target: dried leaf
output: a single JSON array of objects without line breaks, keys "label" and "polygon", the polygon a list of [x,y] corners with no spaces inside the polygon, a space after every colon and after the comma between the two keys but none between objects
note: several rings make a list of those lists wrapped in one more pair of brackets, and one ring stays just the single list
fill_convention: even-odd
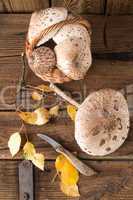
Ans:
[{"label": "dried leaf", "polygon": [[36,114],[37,114],[37,119],[35,123],[35,125],[42,125],[46,124],[49,120],[50,116],[49,115],[49,111],[46,109],[42,107],[37,109],[33,112]]},{"label": "dried leaf", "polygon": [[30,124],[34,125],[37,120],[37,114],[34,112],[25,112],[19,111],[18,114],[21,119],[27,123]]},{"label": "dried leaf", "polygon": [[53,92],[52,88],[51,88],[48,86],[43,84],[36,87],[38,88],[44,92],[49,93]]},{"label": "dried leaf", "polygon": [[61,181],[65,184],[70,184],[68,185],[76,184],[78,182],[79,178],[79,172],[77,170],[70,162],[65,156],[61,155],[59,155],[56,159],[55,165],[57,172],[60,172],[61,174],[60,179],[61,177]]},{"label": "dried leaf", "polygon": [[78,187],[76,184],[72,185],[65,185],[62,181],[60,184],[61,191],[68,196],[75,197],[79,197],[80,196],[79,192]]},{"label": "dried leaf", "polygon": [[49,115],[49,111],[46,109],[42,107],[41,107],[37,109],[33,112],[18,112],[19,117],[27,123],[29,124],[36,125],[42,125],[46,124],[49,120],[50,116]]},{"label": "dried leaf", "polygon": [[52,116],[56,116],[54,117],[58,116],[59,110],[59,105],[57,105],[55,106],[51,108],[50,107],[49,114]]},{"label": "dried leaf", "polygon": [[61,181],[62,182],[67,185],[73,185],[77,183],[79,179],[79,173],[75,167],[67,160],[66,160],[63,167],[61,171],[61,177],[60,175]]},{"label": "dried leaf", "polygon": [[13,157],[14,156],[18,153],[18,152],[20,149],[21,141],[21,137],[19,132],[15,132],[17,133],[12,134],[9,139],[8,144],[8,146]]},{"label": "dried leaf", "polygon": [[33,91],[32,95],[32,99],[36,101],[38,101],[42,100],[43,96],[44,95],[39,94],[39,92],[35,91]]},{"label": "dried leaf", "polygon": [[68,106],[67,104],[67,112],[69,116],[71,119],[71,120],[75,121],[75,120],[77,109],[75,106],[69,104]]},{"label": "dried leaf", "polygon": [[31,160],[31,162],[34,158],[35,153],[36,155],[36,151],[34,145],[30,142],[26,142],[26,143],[23,148],[24,156],[25,159],[27,160]]},{"label": "dried leaf", "polygon": [[34,156],[32,160],[32,163],[37,167],[42,170],[44,170],[44,159],[45,161],[44,155],[40,153],[36,153],[35,155],[34,153]]},{"label": "dried leaf", "polygon": [[55,165],[57,172],[61,172],[66,161],[66,158],[62,155],[58,155],[60,156],[57,156],[55,163]]}]

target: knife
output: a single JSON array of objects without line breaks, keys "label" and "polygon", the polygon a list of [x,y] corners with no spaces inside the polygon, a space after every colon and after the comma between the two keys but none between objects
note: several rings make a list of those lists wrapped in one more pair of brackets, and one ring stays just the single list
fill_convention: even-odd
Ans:
[{"label": "knife", "polygon": [[70,152],[67,150],[60,144],[53,139],[46,135],[42,134],[37,134],[37,136],[49,143],[56,151],[57,152],[63,154],[73,165],[80,173],[86,176],[90,176],[98,174],[97,173],[97,172],[92,169],[92,168],[88,166],[84,163],[81,161],[75,156]]}]

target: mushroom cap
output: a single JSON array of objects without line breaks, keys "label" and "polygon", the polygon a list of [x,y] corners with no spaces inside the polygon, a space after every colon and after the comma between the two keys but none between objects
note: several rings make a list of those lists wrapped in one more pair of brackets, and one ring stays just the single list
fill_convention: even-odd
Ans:
[{"label": "mushroom cap", "polygon": [[[90,48],[91,42],[89,33],[90,31],[90,25],[87,20],[80,17],[76,17],[68,13],[67,9],[60,7],[53,7],[33,13],[30,22],[26,43],[26,54],[28,59],[31,59],[28,62],[31,68],[35,73],[38,76],[42,79],[46,81],[51,81],[55,83],[60,83],[67,82],[73,80],[78,80],[83,79],[92,62],[91,52]],[[55,51],[56,63],[52,64],[53,60],[47,62],[46,59],[47,55],[42,56],[46,51],[39,45],[46,45],[45,43],[52,38],[56,44],[54,51]],[[31,58],[35,57],[34,60],[34,64]],[[40,50],[37,49],[40,48]]]},{"label": "mushroom cap", "polygon": [[124,142],[128,135],[129,127],[129,113],[127,103],[124,97],[120,92],[110,89],[102,89],[89,95],[81,105],[78,110],[76,115],[75,126],[75,138],[82,150],[88,154],[92,155],[103,156],[111,153],[118,149]]},{"label": "mushroom cap", "polygon": [[[53,8],[48,8],[44,10],[42,10],[35,12],[32,14],[29,26],[27,38],[29,43],[30,43],[31,45],[35,38],[39,36],[40,32],[54,24],[58,23],[66,19],[68,14],[68,10],[62,7],[51,7]],[[50,32],[38,42],[37,46],[38,46],[46,42],[54,36],[54,34],[59,30],[55,30]]]},{"label": "mushroom cap", "polygon": [[54,51],[50,48],[45,46],[41,46],[37,48],[29,54],[27,54],[28,58],[28,63],[30,67],[35,74],[42,79],[46,81],[58,82],[61,83],[65,81],[69,81],[69,79],[58,69],[56,69],[56,59]]},{"label": "mushroom cap", "polygon": [[64,26],[63,26],[61,30],[59,30],[57,34],[56,33],[53,39],[57,44],[55,47],[55,52],[57,60],[57,66],[65,75],[74,80],[76,80],[83,79],[90,66],[92,62],[92,60],[90,46],[91,45],[90,36],[86,28],[83,26],[79,24],[69,24]]}]

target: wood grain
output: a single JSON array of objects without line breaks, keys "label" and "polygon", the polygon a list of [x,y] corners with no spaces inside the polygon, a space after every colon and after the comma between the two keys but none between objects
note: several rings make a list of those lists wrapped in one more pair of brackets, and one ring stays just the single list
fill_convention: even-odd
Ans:
[{"label": "wood grain", "polygon": [[[104,12],[104,5],[105,1],[103,0],[70,0],[69,8],[69,10],[77,14],[103,14]],[[66,1],[59,0],[52,0],[52,6],[65,6],[67,7],[65,3],[63,3]],[[65,0],[67,1],[65,2],[69,2],[69,1]]]},{"label": "wood grain", "polygon": [[5,10],[2,0],[0,0],[0,12],[1,12]]},{"label": "wood grain", "polygon": [[[106,18],[106,17],[98,15],[98,16],[94,15],[96,16],[83,16],[91,22],[92,28],[92,52],[98,54],[108,53],[133,52],[133,25],[132,27],[133,21],[133,16],[110,16]],[[20,55],[24,47],[24,42],[28,28],[29,21],[30,19],[30,15],[28,14],[14,14],[10,15],[6,14],[1,14],[1,19],[0,24],[1,28],[0,35],[0,57],[5,56],[9,56]]]},{"label": "wood grain", "polygon": [[50,7],[49,6],[49,1],[47,0],[0,0],[0,4],[3,6],[0,6],[0,11],[3,12],[8,12],[12,13],[17,12],[30,12],[44,8]]},{"label": "wood grain", "polygon": [[[80,176],[79,188],[81,196],[80,198],[75,198],[77,200],[79,199],[84,200],[116,200],[126,200],[130,199],[131,200],[133,198],[132,189],[133,180],[132,177],[133,172],[132,168],[133,164],[132,162],[127,163],[123,162],[99,162],[101,163],[95,162],[87,162],[87,163],[95,168],[99,173],[97,176],[91,177]],[[40,173],[37,169],[36,172],[35,180],[36,192],[36,197],[38,200],[49,199],[57,199],[65,200],[69,199],[72,200],[73,198],[67,197],[60,192],[59,185],[59,179],[57,179],[51,186],[50,182],[55,173],[53,169],[54,165],[54,163],[48,163],[47,165],[47,169],[51,171],[44,173]]]},{"label": "wood grain", "polygon": [[[81,196],[80,199],[83,200],[95,200],[93,199],[102,200],[132,200],[133,198],[132,184],[133,184],[133,162],[125,162],[121,161],[115,162],[107,161],[109,162],[103,162],[87,161],[85,162],[94,167],[99,173],[97,176],[91,177],[87,177],[80,175],[79,188]],[[55,173],[54,162],[46,161],[45,168],[46,168],[45,172],[41,172],[41,171],[35,168],[35,181],[34,179],[35,187],[35,199],[40,200],[57,200],[57,198],[63,200],[71,200],[74,198],[67,197],[60,191],[59,185],[59,181],[58,177],[52,185],[51,181]],[[0,161],[0,199],[3,200],[14,200],[14,199],[18,200],[18,165],[21,161]],[[80,198],[75,198],[77,200]]]},{"label": "wood grain", "polygon": [[[132,64],[133,66],[133,61],[126,61],[104,60],[100,60],[102,59],[96,60],[94,59],[92,67],[89,70],[85,80],[83,81],[73,81],[69,83],[65,84],[63,84],[63,88],[61,85],[61,88],[68,92],[73,96],[71,97],[77,97],[75,98],[79,99],[81,103],[85,97],[86,96],[91,92],[101,88],[110,87],[116,89],[120,89],[125,87],[126,85],[133,84],[133,71]],[[0,110],[14,110],[15,108],[14,103],[16,99],[16,86],[19,80],[21,73],[21,60],[20,56],[15,56],[17,57],[1,57],[0,62]],[[27,84],[28,84],[36,86],[45,82],[35,76],[32,71],[28,68]],[[50,104],[55,104],[56,100],[59,100],[53,96],[49,96]],[[30,96],[29,96],[29,100],[31,100]],[[30,95],[30,93],[26,94]],[[47,100],[46,103],[48,102]],[[4,105],[7,104],[9,105]]]},{"label": "wood grain", "polygon": [[[39,138],[37,136],[38,133],[43,133],[47,134],[51,137],[59,142],[65,147],[71,151],[76,153],[76,155],[82,158],[89,159],[87,158],[97,159],[101,160],[101,158],[94,157],[91,157],[81,151],[77,144],[74,138],[74,123],[69,119],[68,115],[64,112],[60,112],[60,114],[58,118],[54,120],[43,126],[36,126],[26,125],[27,133],[30,141],[34,143],[39,152],[44,152],[48,160],[49,159],[55,159],[56,155],[57,155],[50,145],[43,141]],[[11,159],[11,155],[10,154],[7,146],[8,140],[11,134],[19,130],[21,126],[21,121],[17,114],[13,112],[0,112],[0,128],[1,132],[0,137],[0,159]],[[132,120],[130,130],[128,138],[121,148],[114,153],[106,157],[104,157],[105,160],[110,158],[113,157],[122,156],[126,156],[126,160],[128,157],[133,160],[133,122]],[[22,135],[23,140],[22,145],[25,143],[26,139],[23,130]],[[22,155],[18,154],[15,158],[16,159],[22,159]]]},{"label": "wood grain", "polygon": [[133,14],[133,1],[131,0],[107,0],[107,2],[106,13],[111,15],[118,14],[116,15],[121,14]]}]

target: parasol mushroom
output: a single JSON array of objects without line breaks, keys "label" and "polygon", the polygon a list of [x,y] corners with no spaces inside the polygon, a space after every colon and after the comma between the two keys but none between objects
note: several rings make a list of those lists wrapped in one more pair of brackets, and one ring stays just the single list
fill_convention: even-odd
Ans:
[{"label": "parasol mushroom", "polygon": [[81,148],[82,150],[91,155],[97,155],[101,156],[106,155],[113,152],[119,148],[127,138],[129,127],[129,116],[128,107],[125,99],[121,93],[117,91],[110,89],[103,89],[89,95],[81,105],[78,110],[77,112],[75,126],[75,137],[77,142]]},{"label": "parasol mushroom", "polygon": [[119,92],[112,89],[102,89],[89,95],[88,96],[81,105],[76,102],[61,91],[55,85],[51,84],[51,86],[55,92],[65,99],[73,105],[79,108],[76,115],[75,124],[75,138],[81,149],[88,154],[91,155],[103,156],[111,153],[118,149],[122,145],[126,139],[128,135],[129,127],[129,113],[127,103],[123,95]]},{"label": "parasol mushroom", "polygon": [[[85,75],[91,65],[92,60],[90,47],[91,43],[90,36],[90,24],[84,19],[80,17],[76,17],[68,13],[67,9],[58,7],[53,7],[55,8],[50,8],[33,13],[30,22],[26,43],[26,52],[28,63],[30,67],[34,72],[38,76],[44,80],[49,82],[58,83],[69,82],[67,81],[83,79]],[[50,48],[46,47],[46,42],[50,41],[51,38],[54,43],[54,47],[50,52]],[[48,51],[50,56],[49,58]]]}]

